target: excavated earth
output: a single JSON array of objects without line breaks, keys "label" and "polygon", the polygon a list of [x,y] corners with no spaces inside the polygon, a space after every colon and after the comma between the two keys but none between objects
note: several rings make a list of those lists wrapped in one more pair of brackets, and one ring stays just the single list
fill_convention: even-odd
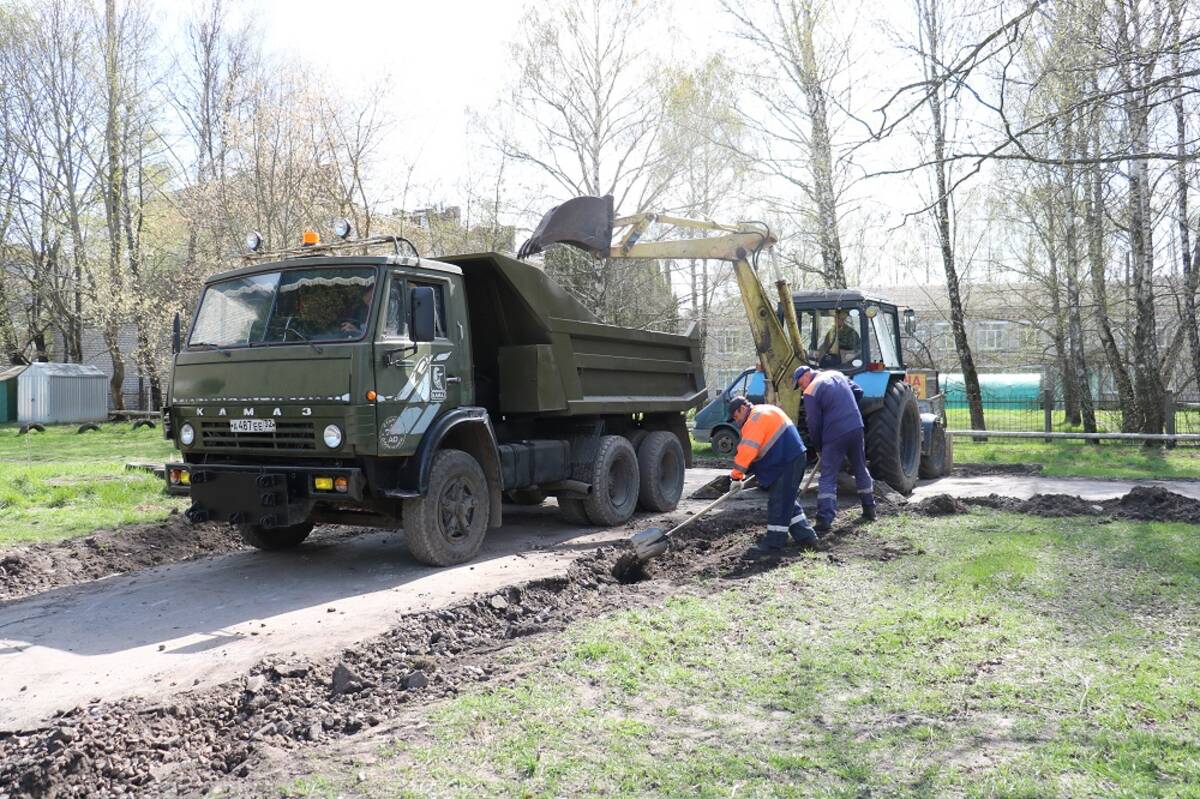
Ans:
[{"label": "excavated earth", "polygon": [[941,516],[965,513],[973,506],[1050,518],[1074,516],[1100,516],[1141,521],[1164,521],[1200,524],[1200,500],[1180,495],[1158,486],[1136,486],[1121,497],[1097,501],[1089,501],[1073,495],[1057,494],[1037,494],[1027,499],[1019,499],[992,494],[984,497],[956,498],[946,494],[934,495],[908,506],[911,511],[928,516]]},{"label": "excavated earth", "polygon": [[[192,525],[180,514],[174,512],[164,521],[99,532],[83,537],[56,542],[16,547],[0,552],[0,602],[32,594],[146,568],[249,548],[231,526],[214,524]],[[348,537],[361,532],[361,528],[323,527],[314,531],[312,540]]]},{"label": "excavated earth", "polygon": [[[402,616],[388,633],[323,659],[274,658],[257,663],[244,677],[207,690],[182,693],[165,703],[136,698],[108,703],[98,701],[57,714],[44,728],[0,733],[0,799],[19,796],[60,797],[193,795],[222,780],[236,781],[290,751],[351,735],[396,717],[413,705],[451,696],[469,685],[504,678],[494,654],[517,640],[562,629],[573,621],[619,609],[649,605],[694,585],[696,576],[718,581],[739,580],[798,558],[801,551],[790,548],[780,559],[744,560],[744,553],[766,522],[762,509],[700,520],[675,542],[669,552],[638,569],[616,569],[628,546],[605,546],[575,560],[565,576],[521,584],[444,609]],[[833,563],[849,558],[892,559],[915,551],[905,543],[878,539],[846,517],[820,545]]]},{"label": "excavated earth", "polygon": [[[299,749],[336,741],[389,721],[419,705],[454,695],[470,685],[510,679],[495,655],[515,642],[561,630],[571,622],[616,610],[653,605],[672,594],[697,590],[702,576],[704,592],[795,560],[801,552],[790,548],[781,559],[747,561],[743,555],[765,523],[764,510],[721,514],[696,523],[674,542],[669,552],[639,568],[631,567],[627,545],[602,547],[577,559],[564,576],[520,584],[446,608],[401,616],[389,632],[323,658],[272,657],[255,665],[244,676],[209,689],[179,693],[166,702],[135,698],[111,702],[98,701],[62,712],[38,729],[0,732],[0,797],[193,796],[221,782],[236,783]],[[965,512],[972,505],[1047,516],[1075,514],[1200,522],[1200,502],[1154,487],[1136,488],[1121,498],[1094,504],[1062,495],[1040,495],[1024,501],[995,496],[961,501],[941,494],[907,506],[914,512],[934,515]],[[863,558],[886,560],[923,553],[904,540],[883,541],[855,523],[848,512],[819,546],[832,564]],[[884,499],[880,510],[893,514],[899,507]]]}]

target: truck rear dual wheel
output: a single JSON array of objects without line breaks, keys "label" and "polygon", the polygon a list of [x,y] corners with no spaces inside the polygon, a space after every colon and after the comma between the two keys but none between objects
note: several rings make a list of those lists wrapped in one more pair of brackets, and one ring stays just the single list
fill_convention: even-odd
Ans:
[{"label": "truck rear dual wheel", "polygon": [[483,543],[490,519],[490,501],[488,487],[482,467],[469,453],[455,449],[443,449],[434,456],[430,470],[428,489],[423,497],[404,500],[402,508],[402,522],[409,551],[419,561],[428,565],[445,566],[466,562],[475,556]]},{"label": "truck rear dual wheel", "polygon": [[278,550],[296,547],[308,537],[314,526],[310,521],[301,524],[284,527],[263,528],[259,525],[243,524],[236,526],[244,543],[261,550]]},{"label": "truck rear dual wheel", "polygon": [[631,442],[622,436],[610,435],[601,437],[593,468],[591,493],[581,503],[588,520],[599,526],[615,526],[623,523],[631,517],[637,507],[640,487],[638,457]]},{"label": "truck rear dual wheel", "polygon": [[667,512],[675,509],[682,495],[684,481],[685,461],[683,449],[677,436],[667,431],[652,431],[645,436],[636,450],[639,478],[638,507],[644,510],[659,512]]},{"label": "truck rear dual wheel", "polygon": [[921,458],[921,425],[918,405],[914,394],[906,383],[898,380],[889,385],[882,407],[866,418],[866,451],[871,473],[877,479],[882,479],[895,490],[906,495],[911,493],[917,481]]}]

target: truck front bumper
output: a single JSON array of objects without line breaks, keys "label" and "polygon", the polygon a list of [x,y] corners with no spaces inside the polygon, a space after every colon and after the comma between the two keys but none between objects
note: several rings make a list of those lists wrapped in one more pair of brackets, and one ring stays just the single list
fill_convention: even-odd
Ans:
[{"label": "truck front bumper", "polygon": [[350,468],[167,463],[166,468],[167,493],[175,495],[191,496],[193,503],[186,513],[190,522],[199,523],[208,521],[259,525],[266,528],[289,526],[306,521],[317,502],[362,502],[367,481],[361,469]]}]

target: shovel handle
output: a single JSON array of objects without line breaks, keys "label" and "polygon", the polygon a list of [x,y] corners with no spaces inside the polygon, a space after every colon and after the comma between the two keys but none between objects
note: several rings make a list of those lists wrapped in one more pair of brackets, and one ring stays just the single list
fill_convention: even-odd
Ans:
[{"label": "shovel handle", "polygon": [[808,491],[820,467],[821,460],[819,453],[817,459],[814,464],[801,489],[800,492],[802,494]]},{"label": "shovel handle", "polygon": [[[663,534],[662,539],[666,539],[687,527],[735,495],[735,492],[731,489],[686,520]],[[747,482],[747,487],[753,487],[752,483],[756,482],[756,478],[752,476]]]}]

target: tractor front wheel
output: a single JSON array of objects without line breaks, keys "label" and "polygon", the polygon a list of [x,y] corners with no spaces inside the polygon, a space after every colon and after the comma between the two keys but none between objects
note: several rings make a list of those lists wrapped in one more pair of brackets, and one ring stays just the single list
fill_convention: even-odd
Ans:
[{"label": "tractor front wheel", "polygon": [[897,379],[888,388],[882,407],[866,418],[866,449],[871,473],[877,479],[881,479],[897,491],[905,495],[911,494],[918,478],[921,458],[921,423],[917,400],[909,386]]},{"label": "tractor front wheel", "polygon": [[740,438],[736,431],[725,426],[713,431],[711,438],[711,448],[716,455],[722,458],[733,458]]}]

